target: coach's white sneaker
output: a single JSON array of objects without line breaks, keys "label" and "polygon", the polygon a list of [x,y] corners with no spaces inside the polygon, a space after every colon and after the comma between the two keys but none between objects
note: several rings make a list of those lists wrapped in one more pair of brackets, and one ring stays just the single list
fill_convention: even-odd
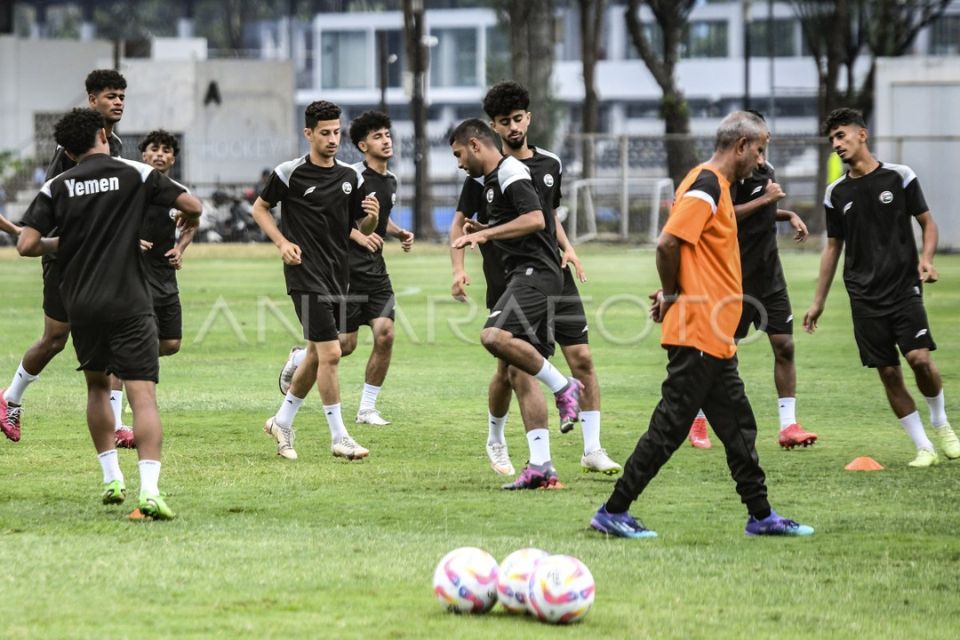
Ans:
[{"label": "coach's white sneaker", "polygon": [[293,447],[295,435],[293,427],[285,427],[276,422],[275,415],[267,420],[264,426],[264,432],[272,436],[277,445],[277,455],[290,460],[295,460],[299,457]]},{"label": "coach's white sneaker", "polygon": [[297,353],[303,350],[302,348],[295,346],[289,352],[288,358],[281,371],[278,378],[278,384],[281,395],[286,396],[292,383],[292,379],[298,367],[294,360]]},{"label": "coach's white sneaker", "polygon": [[331,449],[333,456],[338,457],[343,457],[349,460],[354,460],[361,459],[369,455],[369,451],[365,448],[361,446],[348,435],[346,435],[333,443]]},{"label": "coach's white sneaker", "polygon": [[622,471],[622,467],[611,459],[603,448],[600,448],[582,456],[581,460],[582,472],[586,473],[597,472],[607,475],[615,475]]},{"label": "coach's white sneaker", "polygon": [[493,469],[497,474],[507,476],[515,475],[515,469],[509,457],[506,443],[487,443],[486,448],[487,454]]},{"label": "coach's white sneaker", "polygon": [[384,419],[380,414],[378,410],[374,408],[375,409],[367,409],[359,411],[356,417],[356,424],[368,424],[378,426],[385,426],[391,424],[391,422]]}]

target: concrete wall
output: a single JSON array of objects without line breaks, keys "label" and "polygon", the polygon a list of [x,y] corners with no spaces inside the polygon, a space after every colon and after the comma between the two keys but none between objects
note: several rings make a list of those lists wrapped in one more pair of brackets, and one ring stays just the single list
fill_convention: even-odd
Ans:
[{"label": "concrete wall", "polygon": [[34,132],[34,112],[60,112],[85,104],[84,78],[93,69],[111,65],[112,45],[105,41],[43,40],[20,39],[13,36],[0,36],[0,149],[10,150],[27,157],[34,155],[33,141],[36,135],[45,136],[52,132]]},{"label": "concrete wall", "polygon": [[941,248],[960,249],[960,218],[956,207],[957,173],[960,166],[960,106],[960,67],[953,58],[893,58],[878,60],[875,89],[876,95],[875,123],[871,134],[875,142],[872,147],[879,160],[910,165],[917,174],[928,204],[939,226]]},{"label": "concrete wall", "polygon": [[[126,113],[119,129],[122,134],[143,134],[157,127],[184,134],[180,160],[185,181],[193,183],[238,182],[256,183],[262,168],[272,167],[297,155],[293,67],[289,61],[227,60],[127,60],[121,69],[128,81]],[[215,82],[222,102],[204,104],[210,85]]]}]

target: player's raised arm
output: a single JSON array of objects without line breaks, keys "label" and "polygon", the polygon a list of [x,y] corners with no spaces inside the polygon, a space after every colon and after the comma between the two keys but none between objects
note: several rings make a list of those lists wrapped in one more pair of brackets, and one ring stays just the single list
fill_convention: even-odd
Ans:
[{"label": "player's raised arm", "polygon": [[379,201],[376,196],[373,192],[364,197],[359,205],[366,215],[359,220],[358,227],[361,233],[368,236],[376,230],[379,220],[379,212],[380,208]]}]

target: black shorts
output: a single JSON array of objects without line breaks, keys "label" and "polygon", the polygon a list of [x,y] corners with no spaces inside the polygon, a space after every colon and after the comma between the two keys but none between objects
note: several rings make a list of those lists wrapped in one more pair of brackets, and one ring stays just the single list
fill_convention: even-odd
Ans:
[{"label": "black shorts", "polygon": [[899,366],[900,362],[895,346],[905,355],[911,351],[923,348],[932,351],[936,350],[925,311],[921,300],[917,298],[907,302],[899,309],[887,315],[876,317],[853,317],[854,333],[862,363],[865,367]]},{"label": "black shorts", "polygon": [[388,281],[386,287],[373,291],[350,291],[347,297],[347,316],[343,333],[355,333],[361,325],[370,325],[371,321],[377,318],[385,318],[394,319],[395,297],[392,287]]},{"label": "black shorts", "polygon": [[179,297],[173,297],[167,302],[153,305],[157,323],[158,337],[161,340],[178,340],[182,339],[182,309]]},{"label": "black shorts", "polygon": [[123,380],[143,380],[158,383],[159,364],[157,326],[154,314],[150,313],[131,317],[105,324],[84,326],[72,326],[73,343],[79,364],[78,370],[111,373]]},{"label": "black shorts", "polygon": [[588,325],[584,307],[576,285],[574,276],[569,268],[562,269],[563,277],[563,289],[560,297],[556,299],[553,306],[554,332],[556,343],[562,347],[583,344],[588,344]]},{"label": "black shorts", "polygon": [[793,314],[786,288],[760,298],[744,295],[742,314],[734,337],[739,341],[747,336],[751,324],[757,329],[765,332],[769,335],[793,335]]},{"label": "black shorts", "polygon": [[290,295],[302,326],[304,339],[313,342],[325,342],[338,340],[339,328],[346,325],[345,308],[342,297],[325,294],[293,291]]},{"label": "black shorts", "polygon": [[43,308],[45,316],[62,323],[68,323],[69,319],[63,303],[59,288],[60,282],[60,275],[59,262],[55,260],[43,262],[42,268],[43,270]]},{"label": "black shorts", "polygon": [[524,274],[516,275],[510,279],[503,294],[494,306],[483,328],[493,327],[507,331],[517,338],[528,342],[545,358],[551,357],[555,351],[551,312],[551,299],[555,299],[563,288],[560,279],[551,274],[536,273],[531,270],[530,275]]}]

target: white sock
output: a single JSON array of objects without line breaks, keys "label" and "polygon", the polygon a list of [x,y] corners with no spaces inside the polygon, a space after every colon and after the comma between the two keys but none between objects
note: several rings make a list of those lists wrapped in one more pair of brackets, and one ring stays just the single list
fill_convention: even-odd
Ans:
[{"label": "white sock", "polygon": [[914,443],[917,449],[927,449],[933,451],[935,447],[926,436],[919,412],[915,411],[914,412],[900,419],[900,421],[908,435]]},{"label": "white sock", "polygon": [[945,411],[945,402],[943,388],[936,397],[926,397],[930,412],[930,417],[931,423],[934,428],[940,428],[946,425],[948,421]]},{"label": "white sock", "polygon": [[122,390],[112,390],[111,393],[110,400],[115,420],[115,426],[114,424],[115,431],[120,429],[122,425],[122,417],[123,395]]},{"label": "white sock", "polygon": [[275,418],[276,422],[286,427],[292,427],[295,418],[303,402],[303,398],[296,397],[292,392],[288,392],[283,402],[277,412]]},{"label": "white sock", "polygon": [[504,432],[508,414],[501,417],[495,417],[492,413],[488,411],[488,437],[487,444],[489,445],[497,443],[504,444]]},{"label": "white sock", "polygon": [[331,405],[324,405],[323,408],[328,424],[330,430],[332,442],[336,442],[345,436],[349,435],[343,422],[341,410],[341,403]]},{"label": "white sock", "polygon": [[119,467],[118,458],[116,449],[112,449],[98,454],[98,458],[103,472],[103,482],[108,483],[117,480],[123,481],[123,475]]},{"label": "white sock", "polygon": [[381,389],[381,387],[367,384],[365,382],[360,403],[359,410],[361,412],[375,409],[375,404]]},{"label": "white sock", "polygon": [[792,397],[783,397],[778,399],[778,403],[780,426],[781,431],[796,423],[796,413],[795,411],[796,399]]},{"label": "white sock", "polygon": [[544,358],[543,365],[539,372],[534,376],[539,380],[548,386],[553,393],[557,393],[568,384],[568,380],[557,368]]},{"label": "white sock", "polygon": [[294,353],[292,360],[293,364],[298,367],[303,361],[306,357],[308,351],[304,348],[298,348]]},{"label": "white sock", "polygon": [[580,418],[583,440],[583,450],[585,455],[601,448],[600,439],[600,411],[580,411]]},{"label": "white sock", "polygon": [[529,459],[530,464],[541,465],[551,460],[549,440],[549,430],[545,428],[537,428],[526,433],[530,452]]},{"label": "white sock", "polygon": [[152,460],[140,460],[138,464],[140,475],[140,496],[155,496],[159,495],[159,489],[158,487],[161,465],[160,461]]},{"label": "white sock", "polygon": [[4,400],[11,404],[17,405],[21,404],[22,396],[28,386],[33,382],[38,379],[39,375],[33,375],[28,373],[23,367],[22,361],[10,384],[3,394]]},{"label": "white sock", "polygon": [[706,418],[705,414],[702,409],[700,409],[697,414],[697,415],[695,419],[701,419],[705,420]]}]

